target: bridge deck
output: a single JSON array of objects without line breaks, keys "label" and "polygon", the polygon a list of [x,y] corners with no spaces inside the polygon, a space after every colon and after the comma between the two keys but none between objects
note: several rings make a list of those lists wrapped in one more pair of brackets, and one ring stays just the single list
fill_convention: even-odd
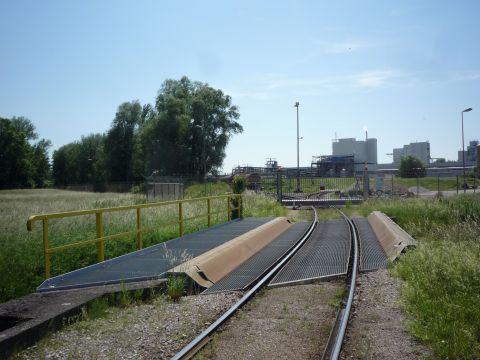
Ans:
[{"label": "bridge deck", "polygon": [[240,290],[244,290],[253,282],[269,269],[300,240],[307,230],[311,223],[307,222],[299,222],[294,225],[253,256],[208,289],[203,292],[203,294]]},{"label": "bridge deck", "polygon": [[317,279],[346,274],[351,249],[350,232],[347,223],[343,220],[330,220],[328,221],[320,222],[307,242],[290,260],[271,281],[269,286],[279,286],[291,284],[308,282]]},{"label": "bridge deck", "polygon": [[242,220],[235,220],[184,236],[128,254],[48,279],[38,287],[36,291],[44,291],[84,287],[117,283],[124,282],[141,281],[161,278],[165,276],[166,271],[190,258],[197,256],[253,229],[273,219],[269,217],[262,218],[250,218]]}]

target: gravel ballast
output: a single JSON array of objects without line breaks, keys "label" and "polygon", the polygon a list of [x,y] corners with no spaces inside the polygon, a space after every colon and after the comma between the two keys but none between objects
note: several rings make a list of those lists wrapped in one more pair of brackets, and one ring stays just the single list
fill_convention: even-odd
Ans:
[{"label": "gravel ballast", "polygon": [[421,344],[406,332],[406,316],[401,310],[400,297],[401,281],[389,275],[387,270],[379,270],[377,271],[360,274],[357,279],[356,294],[354,298],[353,309],[347,329],[346,337],[341,355],[341,359],[393,359],[402,360],[427,358],[431,353],[428,348]]},{"label": "gravel ballast", "polygon": [[182,297],[179,302],[173,302],[164,296],[159,296],[147,304],[131,305],[125,308],[109,308],[105,317],[84,321],[79,321],[67,327],[63,330],[52,334],[37,344],[21,352],[13,358],[18,359],[169,359],[207,327],[221,314],[240,298],[240,293],[218,294],[190,296]]},{"label": "gravel ballast", "polygon": [[344,281],[335,281],[304,285],[292,286],[263,290],[220,329],[208,345],[194,359],[317,359],[321,357],[327,342],[335,317],[336,305],[343,295]]}]

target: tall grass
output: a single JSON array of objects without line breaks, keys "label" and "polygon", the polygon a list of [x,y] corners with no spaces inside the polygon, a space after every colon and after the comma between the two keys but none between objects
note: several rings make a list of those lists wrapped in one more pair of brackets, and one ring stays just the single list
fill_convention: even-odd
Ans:
[{"label": "tall grass", "polygon": [[391,216],[419,241],[417,248],[402,256],[392,271],[404,280],[403,295],[405,309],[411,316],[409,327],[414,335],[431,345],[436,359],[480,359],[480,195],[471,195],[452,198],[431,200],[409,199],[398,201],[368,201],[359,208],[365,215],[372,210],[380,210]]},{"label": "tall grass", "polygon": [[[0,191],[0,274],[0,303],[33,291],[43,281],[44,273],[42,229],[41,222],[36,223],[34,231],[28,232],[26,228],[26,221],[30,215],[37,214],[109,207],[145,203],[146,199],[141,195],[125,194],[76,192],[59,190],[44,189],[40,190],[22,190]],[[96,238],[95,215],[49,220],[50,247]],[[52,275],[57,275],[92,264],[96,262],[96,245],[89,245],[51,255]],[[269,216],[284,215],[286,211],[271,198],[246,194],[244,202],[246,209],[245,216]],[[136,211],[131,211],[104,214],[104,234],[108,235],[136,229]],[[142,226],[147,228],[178,221],[178,207],[174,205],[142,210]],[[185,221],[184,233],[188,233],[207,227],[206,203],[195,202],[184,204],[183,210],[185,219],[201,216],[197,219]],[[134,234],[105,242],[105,254],[107,259],[136,250],[136,239]],[[144,234],[143,243],[145,247],[178,237],[178,224],[172,224]],[[186,197],[224,194],[229,191],[228,185],[221,183],[208,186],[205,194],[205,184],[195,185],[186,189]],[[211,200],[211,211],[220,213],[212,216],[212,225],[227,221],[227,204],[226,199]]]}]

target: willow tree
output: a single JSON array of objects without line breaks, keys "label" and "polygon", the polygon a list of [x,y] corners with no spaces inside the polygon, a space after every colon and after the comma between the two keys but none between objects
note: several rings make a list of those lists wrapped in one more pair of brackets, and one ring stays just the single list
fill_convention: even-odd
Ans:
[{"label": "willow tree", "polygon": [[157,170],[164,175],[194,175],[201,179],[208,173],[221,167],[225,156],[225,150],[231,135],[243,132],[243,128],[237,121],[239,117],[238,109],[231,101],[231,97],[225,94],[220,89],[215,89],[204,83],[190,81],[187,77],[183,77],[179,80],[166,80],[159,91],[155,105],[155,115],[145,126],[143,141],[148,154],[149,170]]}]

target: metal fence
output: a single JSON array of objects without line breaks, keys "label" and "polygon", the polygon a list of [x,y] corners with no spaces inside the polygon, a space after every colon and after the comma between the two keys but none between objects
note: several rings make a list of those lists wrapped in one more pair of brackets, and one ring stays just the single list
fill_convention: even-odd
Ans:
[{"label": "metal fence", "polygon": [[476,192],[478,187],[478,180],[472,175],[467,177],[464,185],[462,176],[425,176],[416,172],[405,177],[387,173],[358,173],[354,176],[317,176],[310,174],[295,174],[283,172],[279,172],[274,176],[262,176],[258,182],[250,184],[250,188],[277,198],[281,203],[289,205],[306,204],[318,205],[341,204],[348,202],[358,202],[370,197],[416,197],[450,196],[465,192]]},{"label": "metal fence", "polygon": [[169,200],[178,200],[183,198],[184,194],[184,183],[165,183],[149,182],[145,182],[145,192],[148,200],[160,200],[164,201]]},{"label": "metal fence", "polygon": [[447,196],[456,195],[463,192],[476,192],[478,189],[478,179],[472,175],[465,178],[465,186],[463,176],[424,176],[426,177],[416,176],[402,177],[390,174],[379,174],[371,178],[370,183],[374,184],[370,192],[371,195],[382,196],[415,196],[419,197],[426,196]]}]

